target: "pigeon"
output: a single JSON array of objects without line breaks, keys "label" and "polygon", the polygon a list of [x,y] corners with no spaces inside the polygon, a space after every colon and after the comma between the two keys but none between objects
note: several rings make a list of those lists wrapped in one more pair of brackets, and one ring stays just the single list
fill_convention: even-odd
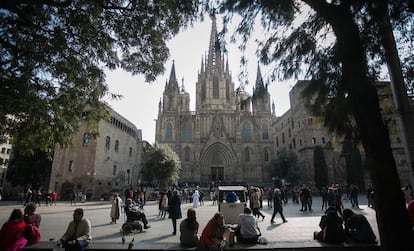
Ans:
[{"label": "pigeon", "polygon": [[128,246],[128,250],[131,250],[134,245],[134,238],[132,238],[132,239]]}]

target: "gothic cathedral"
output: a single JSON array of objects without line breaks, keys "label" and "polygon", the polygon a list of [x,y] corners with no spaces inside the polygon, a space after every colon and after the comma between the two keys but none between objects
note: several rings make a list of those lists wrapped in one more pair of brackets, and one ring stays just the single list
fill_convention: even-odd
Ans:
[{"label": "gothic cathedral", "polygon": [[159,104],[158,117],[156,123],[156,143],[168,144],[180,157],[182,167],[180,181],[185,182],[199,182],[203,183],[220,182],[229,184],[246,183],[255,184],[270,181],[271,177],[267,174],[266,166],[273,157],[272,126],[275,120],[274,103],[271,110],[270,97],[267,88],[264,84],[259,66],[257,73],[256,83],[251,96],[243,91],[236,91],[230,73],[227,60],[216,44],[218,38],[216,20],[213,20],[208,52],[206,58],[202,58],[196,86],[196,100],[195,111],[190,111],[190,96],[178,82],[176,78],[175,67],[173,63],[169,79],[166,83],[162,99]]}]

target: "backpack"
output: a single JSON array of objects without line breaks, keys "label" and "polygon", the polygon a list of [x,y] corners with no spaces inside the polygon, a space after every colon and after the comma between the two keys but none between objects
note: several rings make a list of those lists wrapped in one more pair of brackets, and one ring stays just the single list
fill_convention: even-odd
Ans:
[{"label": "backpack", "polygon": [[27,238],[27,245],[31,245],[39,243],[41,239],[41,233],[38,227],[35,226],[31,224],[28,225],[27,224],[24,230],[24,236],[26,240]]}]

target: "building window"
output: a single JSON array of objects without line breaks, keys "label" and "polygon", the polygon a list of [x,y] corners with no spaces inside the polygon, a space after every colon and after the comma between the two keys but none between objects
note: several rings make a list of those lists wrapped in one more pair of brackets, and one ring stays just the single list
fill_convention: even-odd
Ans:
[{"label": "building window", "polygon": [[279,147],[279,140],[277,135],[276,138],[276,147]]},{"label": "building window", "polygon": [[129,147],[129,155],[131,158],[133,149],[132,147]]},{"label": "building window", "polygon": [[296,149],[296,141],[294,137],[292,141],[293,145],[293,149]]},{"label": "building window", "polygon": [[190,149],[187,145],[187,147],[185,147],[184,152],[184,161],[190,161]]},{"label": "building window", "polygon": [[112,173],[114,177],[116,175],[117,167],[115,164],[113,167]]},{"label": "building window", "polygon": [[299,141],[299,145],[301,148],[302,144],[302,139],[300,139]]},{"label": "building window", "polygon": [[288,132],[288,136],[291,137],[291,129],[289,127]]},{"label": "building window", "polygon": [[217,76],[214,76],[213,81],[213,98],[219,98],[219,81]]},{"label": "building window", "polygon": [[285,142],[285,136],[283,132],[282,134],[282,144],[286,143]]},{"label": "building window", "polygon": [[73,172],[73,160],[71,160],[69,161],[68,172],[71,173]]},{"label": "building window", "polygon": [[83,137],[83,141],[82,145],[84,146],[88,146],[89,142],[89,133],[87,132],[85,133],[84,133]]},{"label": "building window", "polygon": [[312,144],[316,144],[316,138],[314,136],[312,139]]},{"label": "building window", "polygon": [[268,126],[265,124],[263,124],[262,127],[262,138],[263,140],[267,140],[269,138],[268,131]]},{"label": "building window", "polygon": [[321,139],[323,144],[325,144],[325,138],[323,136],[322,139]]},{"label": "building window", "polygon": [[269,153],[267,149],[264,149],[264,161],[267,162],[269,161]]},{"label": "building window", "polygon": [[242,124],[241,139],[243,141],[247,141],[251,140],[251,129],[250,124],[249,122],[245,122]]},{"label": "building window", "polygon": [[12,153],[11,152],[11,149],[7,149],[6,152],[8,154]]},{"label": "building window", "polygon": [[312,126],[313,122],[313,118],[308,118],[308,125]]},{"label": "building window", "polygon": [[3,147],[1,150],[1,154],[2,152],[3,154],[6,152],[6,148]]},{"label": "building window", "polygon": [[114,148],[115,152],[118,152],[119,150],[119,140],[115,140],[115,147]]},{"label": "building window", "polygon": [[167,141],[171,141],[172,139],[172,127],[171,123],[167,123],[165,131],[165,136]]},{"label": "building window", "polygon": [[105,148],[109,150],[110,148],[110,143],[111,139],[110,136],[106,136]]},{"label": "building window", "polygon": [[244,158],[245,162],[250,162],[250,151],[248,147],[246,147],[244,151]]},{"label": "building window", "polygon": [[3,165],[3,160],[4,162],[3,158],[0,158],[0,165]]},{"label": "building window", "polygon": [[183,125],[181,136],[183,141],[190,141],[192,138],[192,126],[190,121],[186,120]]}]

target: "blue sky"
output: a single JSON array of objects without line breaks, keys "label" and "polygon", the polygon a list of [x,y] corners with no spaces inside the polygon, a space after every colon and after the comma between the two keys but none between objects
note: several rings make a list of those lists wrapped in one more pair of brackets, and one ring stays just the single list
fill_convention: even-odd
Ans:
[{"label": "blue sky", "polygon": [[[120,114],[133,123],[137,128],[142,130],[143,139],[151,143],[155,142],[155,120],[158,114],[158,105],[164,89],[165,83],[169,76],[173,60],[175,60],[176,74],[179,84],[184,77],[184,84],[186,91],[190,93],[191,104],[189,109],[194,110],[195,102],[195,86],[198,72],[200,68],[202,56],[208,51],[209,40],[211,29],[211,19],[207,18],[202,22],[197,23],[192,27],[188,27],[167,43],[170,50],[170,56],[165,65],[165,73],[161,75],[152,83],[146,83],[143,76],[133,76],[129,73],[119,70],[106,72],[109,91],[123,96],[122,100],[112,101],[108,101],[111,107]],[[269,86],[269,90],[272,100],[274,100],[276,108],[276,115],[280,116],[289,109],[289,100],[288,93],[290,89],[296,81],[288,82],[272,82]],[[232,77],[236,89],[240,84],[237,76],[240,72],[240,58],[241,54],[238,49],[236,44],[228,44],[228,53],[229,67],[232,73]],[[244,89],[251,94],[256,77],[257,65],[257,58],[255,54],[256,45],[251,41],[246,53],[248,59],[249,85]],[[266,78],[268,70],[261,64],[261,71],[264,78]],[[220,18],[217,18],[218,31],[222,27]]]}]

